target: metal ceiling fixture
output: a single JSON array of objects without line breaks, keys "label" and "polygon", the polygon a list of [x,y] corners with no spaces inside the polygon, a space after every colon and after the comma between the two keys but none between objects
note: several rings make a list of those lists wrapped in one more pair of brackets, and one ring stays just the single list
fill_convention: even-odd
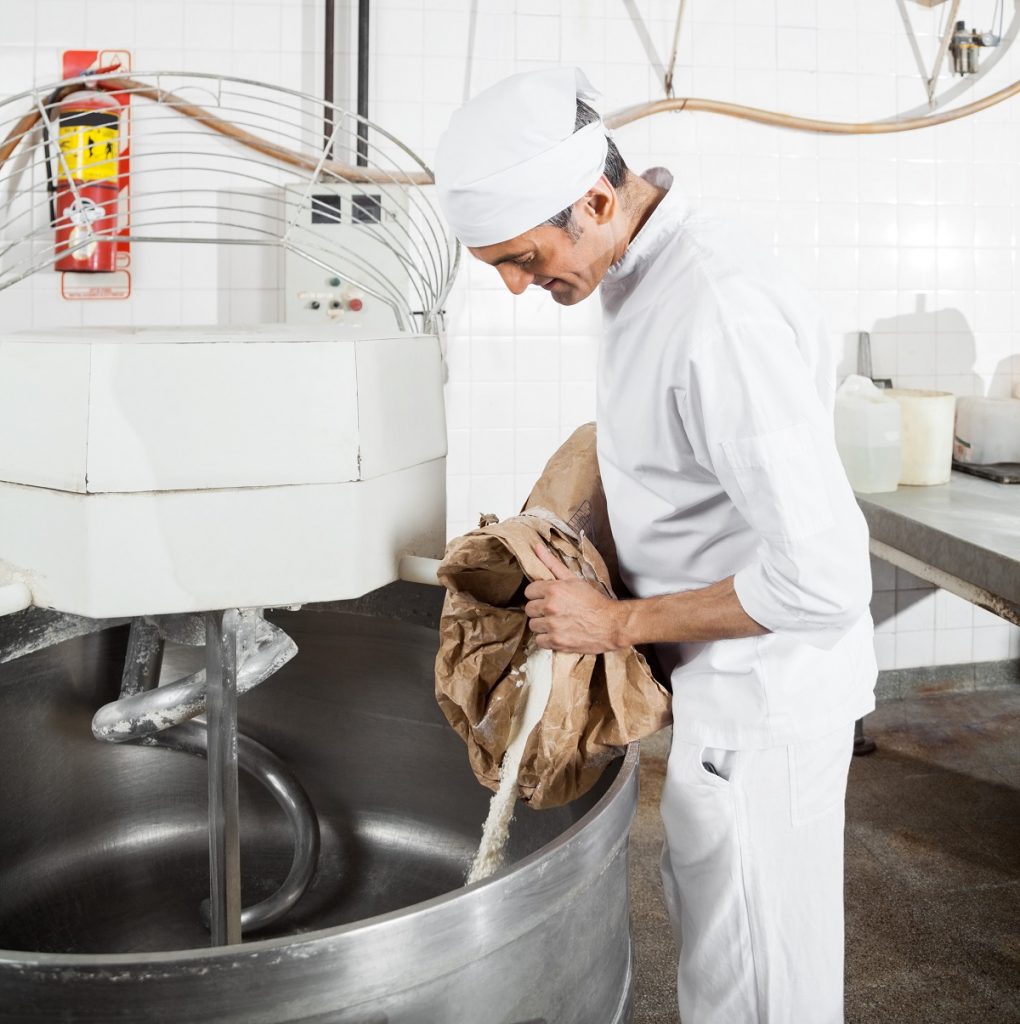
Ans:
[{"label": "metal ceiling fixture", "polygon": [[961,76],[979,74],[979,48],[1001,47],[1000,56],[1014,40],[1020,20],[1015,16],[1005,35],[1003,29],[1005,0],[995,0],[991,21],[996,31],[967,30],[964,20],[957,20],[961,0],[913,0],[928,9],[949,2],[948,16],[943,18],[938,30],[940,41],[930,74],[926,69],[912,21],[906,7],[905,0],[896,0],[921,77],[925,82],[929,106],[935,107],[946,101],[936,102],[935,95],[943,63],[947,52],[952,55],[953,73]]},{"label": "metal ceiling fixture", "polygon": [[[603,117],[608,128],[615,129],[652,114],[685,110],[720,114],[773,126],[824,134],[882,134],[914,130],[956,120],[990,107],[1020,93],[1020,80],[985,97],[960,107],[933,113],[970,88],[1000,61],[1020,31],[1020,0],[1014,0],[1014,15],[1008,27],[1003,29],[1005,0],[997,0],[992,18],[998,29],[989,32],[967,31],[963,23],[954,21],[961,0],[953,0],[948,23],[930,75],[927,71],[903,0],[896,0],[928,95],[928,103],[881,121],[853,123],[801,117],[713,99],[674,96],[673,77],[685,2],[679,1],[669,66],[663,64],[634,0],[623,0],[652,68],[662,80],[666,98],[619,109]],[[965,78],[938,96],[934,94],[946,51],[953,54],[954,71]],[[978,47],[994,48],[995,53],[978,67]],[[950,0],[915,0],[924,6],[933,7]]]}]

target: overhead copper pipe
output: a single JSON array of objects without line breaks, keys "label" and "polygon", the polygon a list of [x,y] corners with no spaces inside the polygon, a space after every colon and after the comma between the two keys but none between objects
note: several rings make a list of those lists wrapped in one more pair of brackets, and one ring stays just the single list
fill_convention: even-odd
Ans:
[{"label": "overhead copper pipe", "polygon": [[[202,107],[184,100],[172,92],[147,86],[133,79],[117,77],[97,81],[95,85],[109,92],[124,92],[166,105],[199,122],[212,131],[283,163],[312,172],[318,167],[323,171],[349,182],[379,184],[391,183],[421,185],[434,183],[429,172],[388,172],[352,166],[330,159],[320,160],[259,138],[218,117]],[[32,129],[42,116],[40,110],[35,110],[22,117],[0,147],[0,167],[8,159],[24,136]],[[85,87],[80,81],[57,90],[49,100],[52,105],[68,95]]]},{"label": "overhead copper pipe", "polygon": [[651,115],[664,112],[688,110],[720,114],[763,124],[819,133],[851,135],[880,134],[914,130],[946,123],[984,110],[1017,94],[1020,90],[1020,80],[982,99],[958,108],[923,117],[904,120],[856,123],[837,122],[801,117],[720,101],[697,98],[683,98],[667,99],[620,109],[606,116],[603,121],[609,129],[614,129]]},{"label": "overhead copper pipe", "polygon": [[[692,97],[668,99],[622,108],[606,116],[603,121],[608,128],[616,129],[653,114],[685,110],[718,114],[772,126],[828,134],[855,135],[884,134],[916,130],[954,121],[989,108],[1020,93],[1020,80],[970,104],[941,113],[898,121],[852,123],[806,118],[725,102]],[[123,91],[165,104],[198,121],[211,130],[272,158],[307,171],[315,171],[319,160],[266,141],[167,91],[148,87],[130,78],[116,78],[99,81],[95,84],[110,92]],[[352,183],[427,185],[435,182],[428,172],[381,172],[324,159],[320,169]],[[21,140],[39,121],[41,112],[34,110],[22,117],[0,147],[0,167],[6,162]],[[57,103],[66,95],[83,87],[80,82],[54,92],[49,103]]]}]

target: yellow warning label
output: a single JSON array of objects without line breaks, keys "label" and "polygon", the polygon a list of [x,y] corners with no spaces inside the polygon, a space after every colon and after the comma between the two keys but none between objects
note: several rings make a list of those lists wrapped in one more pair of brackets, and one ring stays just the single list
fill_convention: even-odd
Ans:
[{"label": "yellow warning label", "polygon": [[68,175],[79,181],[102,180],[117,177],[119,149],[119,133],[116,127],[106,125],[60,124],[59,143],[62,159],[59,163],[59,178],[66,179]]}]

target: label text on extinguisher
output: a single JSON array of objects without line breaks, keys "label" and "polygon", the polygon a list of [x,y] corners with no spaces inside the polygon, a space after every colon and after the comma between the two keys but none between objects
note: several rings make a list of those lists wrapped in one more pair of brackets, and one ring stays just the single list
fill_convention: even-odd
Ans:
[{"label": "label text on extinguisher", "polygon": [[74,112],[61,118],[59,130],[59,142],[62,158],[59,162],[59,177],[64,180],[69,176],[78,181],[92,181],[116,178],[119,154],[118,116],[103,112]]}]

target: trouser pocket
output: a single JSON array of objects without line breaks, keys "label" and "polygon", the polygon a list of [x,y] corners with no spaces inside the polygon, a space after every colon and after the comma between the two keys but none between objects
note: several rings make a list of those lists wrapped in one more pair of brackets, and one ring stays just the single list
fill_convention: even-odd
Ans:
[{"label": "trouser pocket", "polygon": [[[732,808],[732,783],[724,776],[731,775],[732,765],[724,756],[725,752],[708,749],[699,744],[674,739],[671,751],[660,805],[667,841],[674,863],[679,866],[705,862],[718,856],[730,841],[733,827]],[[706,762],[713,765],[718,775],[705,767]]]},{"label": "trouser pocket", "polygon": [[732,782],[737,768],[738,752],[721,748],[702,747],[698,755],[698,763],[702,772],[710,777],[707,781],[719,780],[720,783],[728,784]]}]

